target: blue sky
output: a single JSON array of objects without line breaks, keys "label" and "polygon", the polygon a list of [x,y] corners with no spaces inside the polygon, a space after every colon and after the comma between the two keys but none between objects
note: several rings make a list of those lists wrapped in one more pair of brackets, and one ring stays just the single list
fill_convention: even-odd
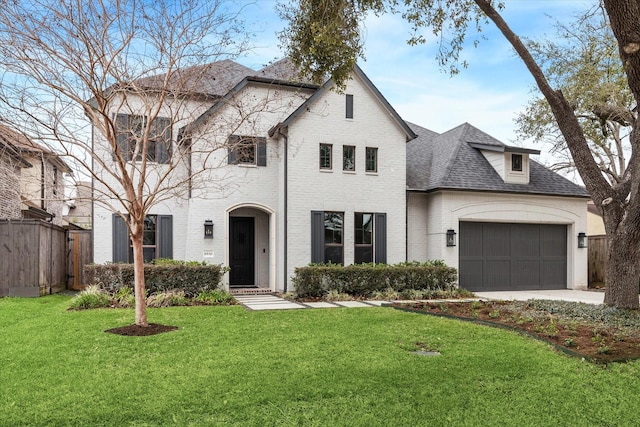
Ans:
[{"label": "blue sky", "polygon": [[[435,58],[437,46],[434,42],[419,46],[410,46],[406,44],[410,28],[399,16],[388,15],[381,17],[370,17],[365,22],[366,43],[366,60],[358,64],[401,116],[406,120],[438,132],[443,132],[464,122],[468,122],[509,145],[524,145],[537,149],[545,149],[526,141],[516,141],[514,118],[532,97],[533,79],[493,24],[487,24],[483,32],[486,37],[477,48],[470,46],[465,49],[462,55],[470,65],[453,78],[438,68]],[[596,4],[596,0],[506,0],[505,20],[520,37],[539,39],[555,35],[554,20],[566,21],[579,12]],[[275,33],[284,27],[275,10],[275,1],[259,0],[245,6],[244,17],[256,33],[255,49],[248,55],[237,60],[245,65],[257,69],[271,60],[283,56]]]}]

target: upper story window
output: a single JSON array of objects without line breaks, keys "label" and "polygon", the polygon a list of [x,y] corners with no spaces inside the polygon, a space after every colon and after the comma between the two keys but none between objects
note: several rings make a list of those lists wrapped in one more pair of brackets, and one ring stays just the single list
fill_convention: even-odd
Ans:
[{"label": "upper story window", "polygon": [[343,148],[343,171],[355,171],[355,146],[348,146],[346,144]]},{"label": "upper story window", "polygon": [[325,144],[321,143],[319,147],[319,165],[320,169],[328,170],[332,170],[332,144]]},{"label": "upper story window", "polygon": [[[117,114],[116,119],[117,144],[121,155],[125,161],[142,161],[143,142],[148,122],[147,117],[142,115]],[[160,163],[168,163],[171,153],[171,119],[164,117],[156,117],[150,124],[148,135],[148,139],[147,160]]]},{"label": "upper story window", "polygon": [[512,154],[511,157],[511,169],[512,171],[521,172],[523,171],[523,155],[521,154]]},{"label": "upper story window", "polygon": [[53,167],[52,187],[52,191],[53,195],[57,195],[58,193],[58,170],[56,166]]},{"label": "upper story window", "polygon": [[262,137],[231,135],[228,141],[228,163],[231,164],[247,165],[266,166],[266,138]]},{"label": "upper story window", "polygon": [[354,117],[354,112],[353,108],[354,106],[353,102],[354,100],[353,95],[349,94],[346,94],[346,118],[349,119],[353,119]]},{"label": "upper story window", "polygon": [[378,149],[373,147],[366,147],[365,154],[365,164],[366,162],[365,171],[368,172],[377,172],[378,168],[378,164],[377,159]]}]

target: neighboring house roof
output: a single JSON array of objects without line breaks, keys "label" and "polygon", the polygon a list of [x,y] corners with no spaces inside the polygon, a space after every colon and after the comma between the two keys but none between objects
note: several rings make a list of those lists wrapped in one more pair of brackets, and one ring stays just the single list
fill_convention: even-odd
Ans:
[{"label": "neighboring house roof", "polygon": [[534,153],[538,150],[530,150],[507,146],[484,132],[467,123],[465,123],[442,134],[438,134],[414,124],[410,124],[418,137],[407,144],[407,185],[409,190],[429,192],[439,190],[464,190],[583,197],[590,197],[585,189],[530,159],[530,171],[529,184],[520,184],[506,183],[481,153],[480,148],[496,151],[506,151],[528,153]]},{"label": "neighboring house roof", "polygon": [[28,163],[29,167],[33,166],[23,157],[28,156],[39,156],[43,154],[50,162],[60,169],[61,172],[71,173],[71,170],[67,164],[54,152],[35,143],[23,134],[12,129],[5,125],[0,124],[0,142],[7,147],[11,147],[18,154],[23,161]]},{"label": "neighboring house roof", "polygon": [[[406,140],[409,141],[413,139],[417,136],[407,123],[401,118],[395,110],[368,78],[357,64],[354,69],[355,75],[361,79],[374,96],[384,107],[388,111],[392,118],[400,127],[404,132],[406,136]],[[333,87],[334,83],[332,79],[329,79],[310,97],[288,117],[282,122],[278,124],[268,131],[271,137],[281,128],[286,128],[302,114],[318,99],[325,93]]]}]

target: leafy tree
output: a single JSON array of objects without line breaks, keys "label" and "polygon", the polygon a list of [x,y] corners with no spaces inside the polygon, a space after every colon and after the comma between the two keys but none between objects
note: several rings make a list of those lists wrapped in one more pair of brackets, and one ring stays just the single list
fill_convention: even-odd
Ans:
[{"label": "leafy tree", "polygon": [[[602,209],[608,243],[605,303],[611,306],[639,309],[640,249],[640,135],[636,116],[631,120],[629,137],[630,153],[626,168],[617,180],[610,181],[603,173],[599,163],[592,153],[589,137],[581,125],[574,106],[547,75],[525,43],[511,29],[501,14],[504,4],[490,0],[406,0],[300,0],[297,4],[281,7],[281,14],[288,22],[288,26],[281,34],[281,40],[294,62],[315,76],[331,75],[339,88],[348,77],[355,62],[363,53],[360,22],[369,14],[399,13],[414,30],[410,43],[426,42],[424,33],[430,30],[441,42],[437,58],[442,65],[456,71],[460,52],[471,28],[479,32],[484,24],[492,22],[509,42],[534,78],[537,87],[548,104],[576,168],[596,205]],[[628,89],[636,106],[640,97],[640,4],[635,0],[603,0],[603,9],[610,23],[617,47],[619,59],[625,72]]]},{"label": "leafy tree", "polygon": [[[223,144],[205,146],[197,157],[193,147],[162,136],[171,134],[170,126],[184,118],[186,112],[209,105],[202,92],[196,93],[206,75],[206,63],[241,53],[247,49],[246,39],[239,12],[226,11],[222,0],[139,1],[135,0],[5,0],[0,9],[0,119],[54,150],[62,153],[80,176],[89,176],[93,183],[94,201],[121,215],[127,225],[132,244],[135,276],[135,324],[147,327],[143,256],[144,221],[151,208],[164,200],[179,197],[194,186],[198,175],[206,177],[206,160],[212,150],[225,149]],[[135,114],[138,119],[124,123],[118,120],[120,114]],[[202,164],[191,163],[192,158],[203,158]],[[159,147],[168,140],[171,146]],[[121,135],[128,135],[125,145]]]},{"label": "leafy tree", "polygon": [[[617,42],[612,32],[606,15],[600,6],[579,16],[569,25],[557,24],[556,38],[542,42],[529,42],[529,48],[552,84],[560,89],[574,110],[599,168],[613,185],[620,182],[626,170],[626,154],[629,150],[628,139],[632,124],[636,117],[634,98],[627,83],[623,67],[619,59]],[[567,150],[566,143],[558,126],[549,105],[545,99],[536,97],[517,118],[518,131],[524,138],[531,137],[534,141],[551,143],[553,152],[561,161],[552,166],[555,170],[576,168]]]}]

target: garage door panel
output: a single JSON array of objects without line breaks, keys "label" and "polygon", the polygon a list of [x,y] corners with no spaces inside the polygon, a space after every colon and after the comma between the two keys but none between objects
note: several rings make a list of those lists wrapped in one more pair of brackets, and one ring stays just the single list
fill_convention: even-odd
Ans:
[{"label": "garage door panel", "polygon": [[488,223],[460,222],[460,286],[466,289],[473,290],[562,289],[566,288],[567,256],[567,227],[563,225],[506,223]]}]

